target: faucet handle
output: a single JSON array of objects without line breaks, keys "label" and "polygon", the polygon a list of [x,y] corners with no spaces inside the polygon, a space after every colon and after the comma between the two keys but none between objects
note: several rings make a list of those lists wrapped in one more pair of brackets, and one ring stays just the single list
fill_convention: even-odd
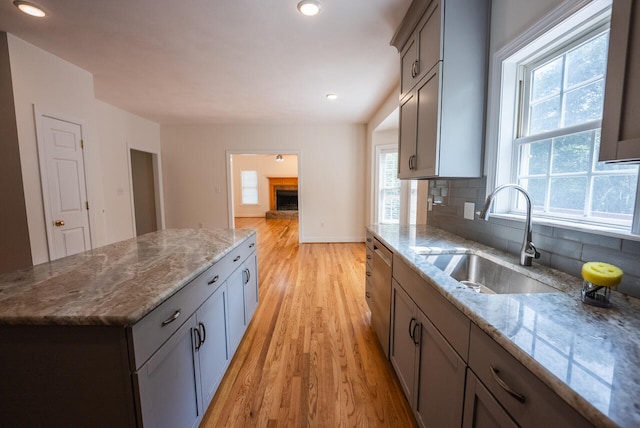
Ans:
[{"label": "faucet handle", "polygon": [[535,246],[532,242],[529,242],[529,247],[530,247],[527,252],[534,258],[537,259],[539,259],[541,255],[540,254],[537,250]]}]

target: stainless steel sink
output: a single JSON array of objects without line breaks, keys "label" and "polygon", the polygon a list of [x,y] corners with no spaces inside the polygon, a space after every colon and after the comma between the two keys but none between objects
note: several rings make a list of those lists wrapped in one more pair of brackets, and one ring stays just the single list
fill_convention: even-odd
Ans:
[{"label": "stainless steel sink", "polygon": [[494,262],[477,254],[446,254],[430,255],[424,254],[425,259],[470,289],[478,293],[501,294],[544,293],[551,293],[558,292],[558,290],[508,267]]}]

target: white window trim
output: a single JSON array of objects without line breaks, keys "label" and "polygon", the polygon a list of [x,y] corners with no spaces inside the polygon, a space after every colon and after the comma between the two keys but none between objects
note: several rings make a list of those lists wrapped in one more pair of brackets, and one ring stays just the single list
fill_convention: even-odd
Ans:
[{"label": "white window trim", "polygon": [[[496,52],[490,61],[488,99],[487,128],[485,152],[486,194],[490,194],[498,185],[511,182],[512,162],[513,151],[511,146],[516,135],[516,124],[518,88],[515,84],[511,87],[503,87],[503,81],[517,82],[518,63],[532,52],[547,46],[565,32],[557,27],[564,22],[574,22],[578,32],[581,23],[585,23],[585,16],[592,16],[594,12],[606,9],[608,4],[606,0],[565,0],[555,9],[528,30]],[[627,228],[605,227],[535,217],[534,223],[547,225],[640,241],[640,236],[632,234]],[[499,196],[493,205],[494,211],[493,217],[500,217],[510,219],[521,219],[521,216],[508,213],[511,206],[511,199]],[[632,228],[634,234],[640,233],[640,198],[636,198],[636,206]],[[529,47],[527,54],[519,54],[525,47]],[[587,4],[592,6],[585,11]],[[503,117],[507,122],[503,123]]]}]

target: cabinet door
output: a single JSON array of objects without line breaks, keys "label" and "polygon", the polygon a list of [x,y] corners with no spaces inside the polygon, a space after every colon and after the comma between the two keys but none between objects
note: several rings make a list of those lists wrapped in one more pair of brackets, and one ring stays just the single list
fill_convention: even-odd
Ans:
[{"label": "cabinet door", "polygon": [[466,370],[466,364],[422,312],[418,310],[416,319],[419,324],[419,344],[416,401],[416,414],[419,424],[424,427],[461,427],[462,419]]},{"label": "cabinet door", "polygon": [[197,327],[196,316],[192,315],[174,334],[134,375],[138,385],[140,401],[140,413],[144,426],[155,427],[196,427],[201,419],[202,410],[198,380],[199,376],[199,367],[194,351],[194,332]]},{"label": "cabinet door", "polygon": [[466,386],[464,411],[463,420],[463,428],[516,428],[518,426],[477,378],[471,370],[468,370]]},{"label": "cabinet door", "polygon": [[227,288],[225,283],[206,300],[197,313],[197,320],[202,342],[196,351],[200,365],[200,376],[203,401],[203,408],[206,408],[213,397],[227,367],[229,360],[229,346],[225,324],[226,320],[226,313],[225,300]]},{"label": "cabinet door", "polygon": [[438,161],[439,121],[440,103],[439,90],[440,86],[439,81],[439,66],[432,69],[419,84],[417,88],[417,125],[416,150],[415,175],[421,177],[438,175]]},{"label": "cabinet door", "polygon": [[256,254],[254,253],[248,257],[244,264],[244,316],[245,325],[249,324],[257,308],[259,300],[259,296],[257,272],[257,265]]},{"label": "cabinet door", "polygon": [[227,281],[227,300],[228,304],[227,319],[227,323],[229,343],[229,358],[232,357],[244,333],[245,329],[244,300],[244,268],[242,265],[233,272]]},{"label": "cabinet door", "polygon": [[398,377],[401,385],[408,400],[412,407],[414,406],[414,391],[416,348],[416,344],[413,338],[414,332],[418,332],[416,327],[417,321],[414,315],[415,311],[415,304],[408,295],[395,280],[391,280],[393,284],[392,293],[392,333],[390,351],[390,359]]},{"label": "cabinet door", "polygon": [[640,160],[640,122],[637,117],[640,110],[640,6],[632,0],[614,0],[612,12],[604,106],[602,125],[602,133],[599,160],[604,161]]},{"label": "cabinet door", "polygon": [[442,59],[441,52],[441,22],[442,20],[440,2],[439,0],[433,0],[416,30],[419,49],[419,73],[418,78],[420,78],[430,71],[436,63]]},{"label": "cabinet door", "polygon": [[418,57],[418,45],[417,38],[412,37],[404,48],[401,53],[401,95],[403,96],[409,92],[417,82],[417,73],[419,64]]},{"label": "cabinet door", "polygon": [[400,116],[399,120],[400,124],[399,135],[399,152],[398,165],[399,171],[398,178],[411,178],[413,173],[413,163],[415,158],[416,152],[417,118],[418,111],[417,100],[417,95],[415,91],[405,97],[400,104]]}]

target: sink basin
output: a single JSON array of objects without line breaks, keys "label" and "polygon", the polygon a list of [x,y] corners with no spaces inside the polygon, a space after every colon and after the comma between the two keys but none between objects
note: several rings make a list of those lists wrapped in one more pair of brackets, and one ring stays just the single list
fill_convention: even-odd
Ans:
[{"label": "sink basin", "polygon": [[477,254],[440,254],[436,255],[423,255],[425,259],[468,288],[479,293],[498,294],[545,293],[554,293],[558,290],[508,267],[494,262]]}]

